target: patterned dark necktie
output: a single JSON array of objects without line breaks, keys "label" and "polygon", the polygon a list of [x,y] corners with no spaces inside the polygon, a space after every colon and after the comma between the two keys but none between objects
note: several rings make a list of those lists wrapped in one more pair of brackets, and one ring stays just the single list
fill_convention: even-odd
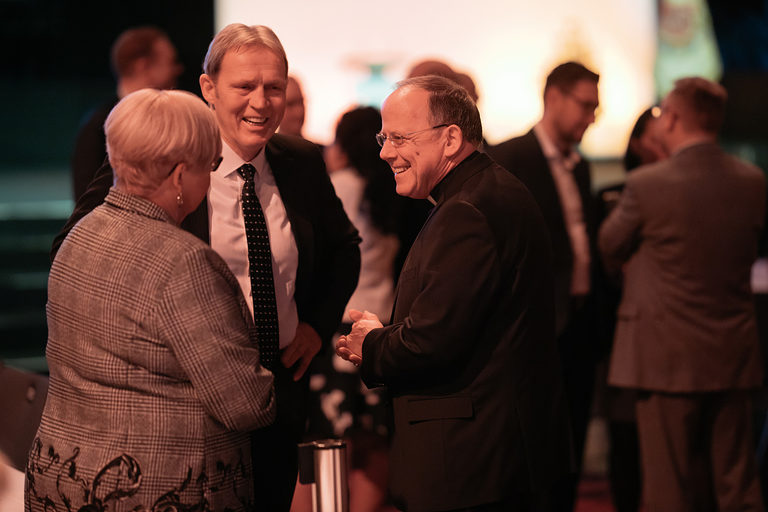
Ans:
[{"label": "patterned dark necktie", "polygon": [[242,191],[242,204],[247,242],[254,321],[258,331],[258,343],[262,366],[271,370],[278,359],[279,341],[278,319],[274,286],[270,245],[267,227],[263,211],[255,191],[254,175],[256,169],[250,164],[246,163],[237,170],[245,181]]}]

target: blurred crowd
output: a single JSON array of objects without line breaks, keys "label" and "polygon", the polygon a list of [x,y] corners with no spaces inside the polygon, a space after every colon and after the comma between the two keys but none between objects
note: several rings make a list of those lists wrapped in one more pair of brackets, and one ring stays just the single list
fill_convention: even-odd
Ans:
[{"label": "blurred crowd", "polygon": [[[387,350],[396,334],[379,344],[382,363],[352,343],[365,326],[364,339],[373,346],[369,329],[388,334],[402,328],[397,341],[421,358],[436,357],[419,338],[429,338],[425,307],[407,291],[416,261],[436,235],[434,216],[446,192],[434,186],[422,194],[401,173],[427,172],[416,168],[432,157],[413,141],[426,132],[449,131],[454,120],[439,120],[440,107],[429,103],[428,124],[407,131],[386,130],[402,91],[446,89],[476,113],[478,88],[470,75],[433,58],[416,63],[389,99],[389,111],[362,104],[340,113],[331,143],[324,146],[303,139],[306,107],[301,83],[290,72],[279,39],[266,27],[227,26],[211,42],[200,83],[205,103],[185,92],[171,91],[180,72],[171,40],[157,28],[141,27],[120,35],[112,50],[117,94],[80,128],[71,165],[77,209],[55,244],[49,285],[47,355],[52,378],[42,422],[26,470],[26,510],[47,510],[56,500],[107,511],[106,506],[199,506],[181,510],[312,510],[311,486],[297,483],[293,450],[297,442],[337,437],[348,442],[350,511],[450,510],[403,485],[395,499],[388,490],[394,472],[417,461],[390,453],[393,437],[429,422],[433,416],[414,416],[406,428],[392,412],[392,398],[453,397],[482,392],[463,381],[473,379],[457,369],[456,379],[432,388],[406,371],[386,382]],[[594,190],[590,162],[578,151],[580,140],[599,115],[599,73],[578,62],[565,62],[550,70],[544,89],[542,118],[527,132],[494,146],[482,139],[469,146],[467,159],[487,158],[513,175],[535,208],[531,225],[546,232],[547,251],[539,253],[552,280],[546,312],[559,371],[552,397],[563,391],[563,413],[545,399],[529,405],[502,372],[482,385],[517,412],[551,407],[552,414],[567,418],[570,465],[562,474],[531,466],[526,495],[498,496],[468,477],[445,483],[461,490],[455,510],[503,510],[512,503],[527,503],[527,509],[572,512],[576,501],[588,425],[596,413],[609,422],[609,479],[617,512],[764,510],[763,493],[768,492],[768,421],[757,394],[766,391],[760,341],[765,335],[750,286],[751,268],[760,254],[765,226],[766,185],[762,171],[725,153],[718,144],[728,94],[721,85],[695,76],[678,81],[667,97],[638,114],[622,161],[627,181]],[[491,344],[487,356],[474,361],[500,324],[515,332],[506,371],[513,372],[533,329],[523,315],[499,320],[498,315],[473,327],[478,345],[462,356],[483,374],[501,349]],[[483,415],[477,404],[465,415],[441,417],[447,437]],[[488,461],[488,479],[505,488],[504,461]],[[512,303],[523,312],[536,290],[515,291]],[[489,310],[505,300],[504,293],[488,287]],[[468,436],[461,449],[471,453],[482,443]],[[475,255],[443,256],[457,267]],[[405,300],[413,300],[412,316],[396,313]],[[429,280],[418,293],[437,293]],[[440,273],[441,284],[462,281]],[[522,450],[527,439],[511,439]]]}]

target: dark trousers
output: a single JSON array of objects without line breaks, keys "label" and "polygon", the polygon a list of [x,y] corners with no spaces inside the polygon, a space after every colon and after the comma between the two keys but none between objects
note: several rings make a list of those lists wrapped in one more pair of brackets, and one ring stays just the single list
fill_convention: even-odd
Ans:
[{"label": "dark trousers", "polygon": [[760,439],[758,445],[758,449],[757,453],[760,478],[762,485],[764,503],[768,503],[768,412],[765,417],[765,421],[762,427]]},{"label": "dark trousers", "polygon": [[514,493],[501,501],[467,508],[455,509],[448,512],[552,512],[552,503],[551,492],[546,493]]},{"label": "dark trousers", "polygon": [[562,365],[564,387],[570,418],[572,440],[576,471],[561,480],[554,495],[555,504],[554,509],[559,512],[571,512],[574,507],[580,474],[587,429],[590,420],[598,352],[597,338],[594,327],[594,304],[591,297],[573,301],[571,314],[567,325],[557,339],[557,343]]},{"label": "dark trousers", "polygon": [[293,382],[293,370],[284,368],[278,361],[279,368],[274,370],[277,413],[277,418],[271,426],[255,431],[251,437],[254,474],[254,487],[256,510],[283,512],[289,512],[295,488],[298,471],[298,453],[297,444],[301,441],[305,427],[307,412],[308,378],[306,374],[299,382]]},{"label": "dark trousers", "polygon": [[726,391],[722,392],[678,394],[648,393],[641,396],[636,405],[643,475],[643,492],[645,511],[650,512],[737,512],[760,512],[764,510],[757,473],[752,426],[752,402],[748,391]]},{"label": "dark trousers", "polygon": [[636,512],[640,509],[641,481],[638,434],[636,421],[618,421],[614,420],[609,422],[610,449],[609,456],[609,477],[613,502],[617,512]]}]

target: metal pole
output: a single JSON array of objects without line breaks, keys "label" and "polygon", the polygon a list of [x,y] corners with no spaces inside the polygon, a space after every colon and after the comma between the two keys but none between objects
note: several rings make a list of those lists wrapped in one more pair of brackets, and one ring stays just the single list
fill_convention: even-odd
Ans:
[{"label": "metal pole", "polygon": [[342,440],[326,439],[300,445],[300,482],[305,483],[311,483],[312,499],[312,512],[349,512],[349,495],[347,466],[346,445]]}]

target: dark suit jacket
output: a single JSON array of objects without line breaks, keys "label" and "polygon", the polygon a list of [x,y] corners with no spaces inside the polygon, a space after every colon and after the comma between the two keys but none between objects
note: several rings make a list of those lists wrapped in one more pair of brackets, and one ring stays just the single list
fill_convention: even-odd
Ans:
[{"label": "dark suit jacket", "polygon": [[371,331],[364,340],[361,375],[368,386],[385,385],[393,398],[394,428],[391,456],[391,486],[394,497],[407,510],[445,510],[499,501],[513,492],[547,492],[552,481],[570,467],[562,389],[554,337],[549,244],[543,221],[531,195],[515,177],[494,163],[487,155],[476,152],[454,169],[431,192],[437,203],[410,251],[399,280],[391,325]]},{"label": "dark suit jacket", "polygon": [[624,272],[623,290],[608,381],[617,386],[668,392],[701,392],[754,387],[761,385],[762,366],[750,284],[750,271],[756,256],[765,210],[765,178],[761,171],[726,154],[714,144],[701,144],[684,149],[666,160],[635,170],[629,175],[619,203],[600,229],[600,248],[607,268]]},{"label": "dark suit jacket", "polygon": [[[524,183],[534,197],[542,212],[552,243],[557,333],[561,332],[568,321],[571,304],[571,285],[573,261],[573,253],[556,185],[551,173],[548,162],[534,133],[532,129],[524,135],[508,140],[496,146],[488,148],[487,152],[500,165],[514,174]],[[592,206],[591,182],[589,162],[582,160],[574,168],[573,173],[581,198],[583,215],[586,222],[591,249],[595,248],[595,227]],[[592,255],[593,269],[597,253],[593,250]]]},{"label": "dark suit jacket", "polygon": [[[300,138],[274,135],[266,147],[266,155],[285,206],[296,242],[299,254],[295,297],[300,320],[311,325],[327,345],[340,322],[344,308],[357,283],[360,265],[359,238],[356,230],[347,218],[328,178],[322,156],[315,145]],[[113,182],[112,171],[108,164],[100,169],[86,192],[78,200],[72,215],[53,243],[52,260],[69,230],[83,217],[102,202]],[[207,203],[204,199],[199,208],[184,220],[182,227],[209,243]]]},{"label": "dark suit jacket", "polygon": [[71,159],[71,165],[73,196],[76,201],[87,189],[97,171],[104,163],[106,156],[106,142],[104,130],[104,123],[109,113],[120,99],[116,95],[94,110],[81,126],[76,138],[75,145]]}]

